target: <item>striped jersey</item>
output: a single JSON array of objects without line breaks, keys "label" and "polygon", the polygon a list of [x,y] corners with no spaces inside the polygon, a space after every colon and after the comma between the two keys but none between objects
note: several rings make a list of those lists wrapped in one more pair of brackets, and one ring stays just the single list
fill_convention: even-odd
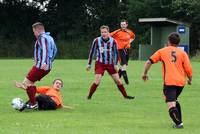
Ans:
[{"label": "striped jersey", "polygon": [[91,65],[92,64],[92,60],[94,56],[95,54],[96,56],[96,61],[97,61],[104,64],[112,64],[117,65],[118,59],[117,45],[115,39],[111,37],[106,41],[101,37],[96,37],[98,38],[94,39],[89,55],[88,61],[88,65]]},{"label": "striped jersey", "polygon": [[57,48],[53,38],[51,37],[49,32],[45,33],[41,33],[38,37],[35,43],[34,51],[34,55],[35,63],[36,68],[41,68],[42,64],[46,64],[50,67],[47,69],[51,69],[52,67],[52,62],[53,62],[57,52]]}]

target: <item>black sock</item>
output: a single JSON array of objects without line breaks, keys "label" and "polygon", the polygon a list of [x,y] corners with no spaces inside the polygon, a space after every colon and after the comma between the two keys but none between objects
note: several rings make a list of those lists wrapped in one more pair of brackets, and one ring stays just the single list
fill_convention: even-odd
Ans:
[{"label": "black sock", "polygon": [[175,107],[173,107],[169,109],[169,114],[171,118],[174,122],[177,126],[178,125],[182,123],[180,117],[180,115],[177,108]]},{"label": "black sock", "polygon": [[120,79],[122,75],[122,70],[120,68],[118,72]]},{"label": "black sock", "polygon": [[181,106],[179,102],[177,100],[176,103],[176,107],[179,113],[181,122],[182,122],[182,117]]},{"label": "black sock", "polygon": [[123,70],[122,73],[124,80],[126,84],[129,84],[128,76],[126,70]]}]

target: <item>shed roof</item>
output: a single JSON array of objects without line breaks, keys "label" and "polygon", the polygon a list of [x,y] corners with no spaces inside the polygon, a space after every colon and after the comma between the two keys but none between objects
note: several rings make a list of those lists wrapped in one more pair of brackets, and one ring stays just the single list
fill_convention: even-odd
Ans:
[{"label": "shed roof", "polygon": [[157,24],[163,24],[161,23],[166,24],[164,23],[168,24],[183,25],[190,27],[191,25],[192,24],[183,22],[170,19],[166,18],[139,18],[139,20],[138,21],[142,23],[146,23]]}]

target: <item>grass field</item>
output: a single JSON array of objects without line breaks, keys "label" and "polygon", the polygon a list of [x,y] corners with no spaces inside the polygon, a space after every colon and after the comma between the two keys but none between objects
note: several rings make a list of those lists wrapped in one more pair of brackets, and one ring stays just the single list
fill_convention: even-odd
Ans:
[{"label": "grass field", "polygon": [[52,80],[55,78],[62,78],[64,81],[64,87],[62,92],[65,105],[69,105],[76,108],[72,110],[62,109],[54,111],[33,111],[19,112],[13,109],[10,104],[12,99],[16,97],[19,97],[26,101],[27,97],[24,91],[14,87],[13,80],[17,80],[22,81],[24,77],[34,62],[29,59],[25,60],[0,60],[0,124],[0,134],[200,134],[199,124],[200,126],[200,94],[199,88],[200,86],[200,62],[192,62],[194,74],[192,86],[186,86],[180,97],[180,101],[182,105],[184,126],[185,128],[181,130],[173,129],[171,120],[169,118],[167,108],[163,100],[162,93],[161,64],[157,64],[153,66],[150,75],[149,81],[144,83],[141,79],[141,75],[143,70],[143,66],[144,62],[138,61],[130,61],[128,72],[130,80],[130,85],[125,85],[128,93],[136,96],[136,100],[125,100],[120,94],[109,75],[106,73],[102,80],[102,82],[93,96],[92,100],[87,100],[86,97],[90,86],[94,79],[93,70],[86,72],[85,69],[87,62],[86,60],[55,60],[54,67],[50,74],[41,81],[37,82],[37,86],[46,85],[51,85]]}]

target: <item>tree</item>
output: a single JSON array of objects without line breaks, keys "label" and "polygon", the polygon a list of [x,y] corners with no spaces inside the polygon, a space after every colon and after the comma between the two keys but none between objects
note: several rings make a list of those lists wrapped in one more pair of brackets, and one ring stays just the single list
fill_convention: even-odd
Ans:
[{"label": "tree", "polygon": [[198,50],[199,52],[200,46],[200,13],[199,15],[200,2],[197,0],[174,0],[172,5],[171,7],[173,11],[173,15],[172,17],[179,20],[191,23],[190,34],[190,48],[192,53],[195,54]]},{"label": "tree", "polygon": [[[30,52],[28,48],[30,48],[31,44],[32,36],[32,31],[31,24],[40,17],[38,15],[40,11],[36,7],[28,5],[29,0],[5,0],[0,3],[0,19],[1,17],[0,26],[0,56],[5,56],[3,57],[12,56],[19,56],[23,54],[25,56],[30,56]],[[27,51],[22,51],[25,50]]]}]

